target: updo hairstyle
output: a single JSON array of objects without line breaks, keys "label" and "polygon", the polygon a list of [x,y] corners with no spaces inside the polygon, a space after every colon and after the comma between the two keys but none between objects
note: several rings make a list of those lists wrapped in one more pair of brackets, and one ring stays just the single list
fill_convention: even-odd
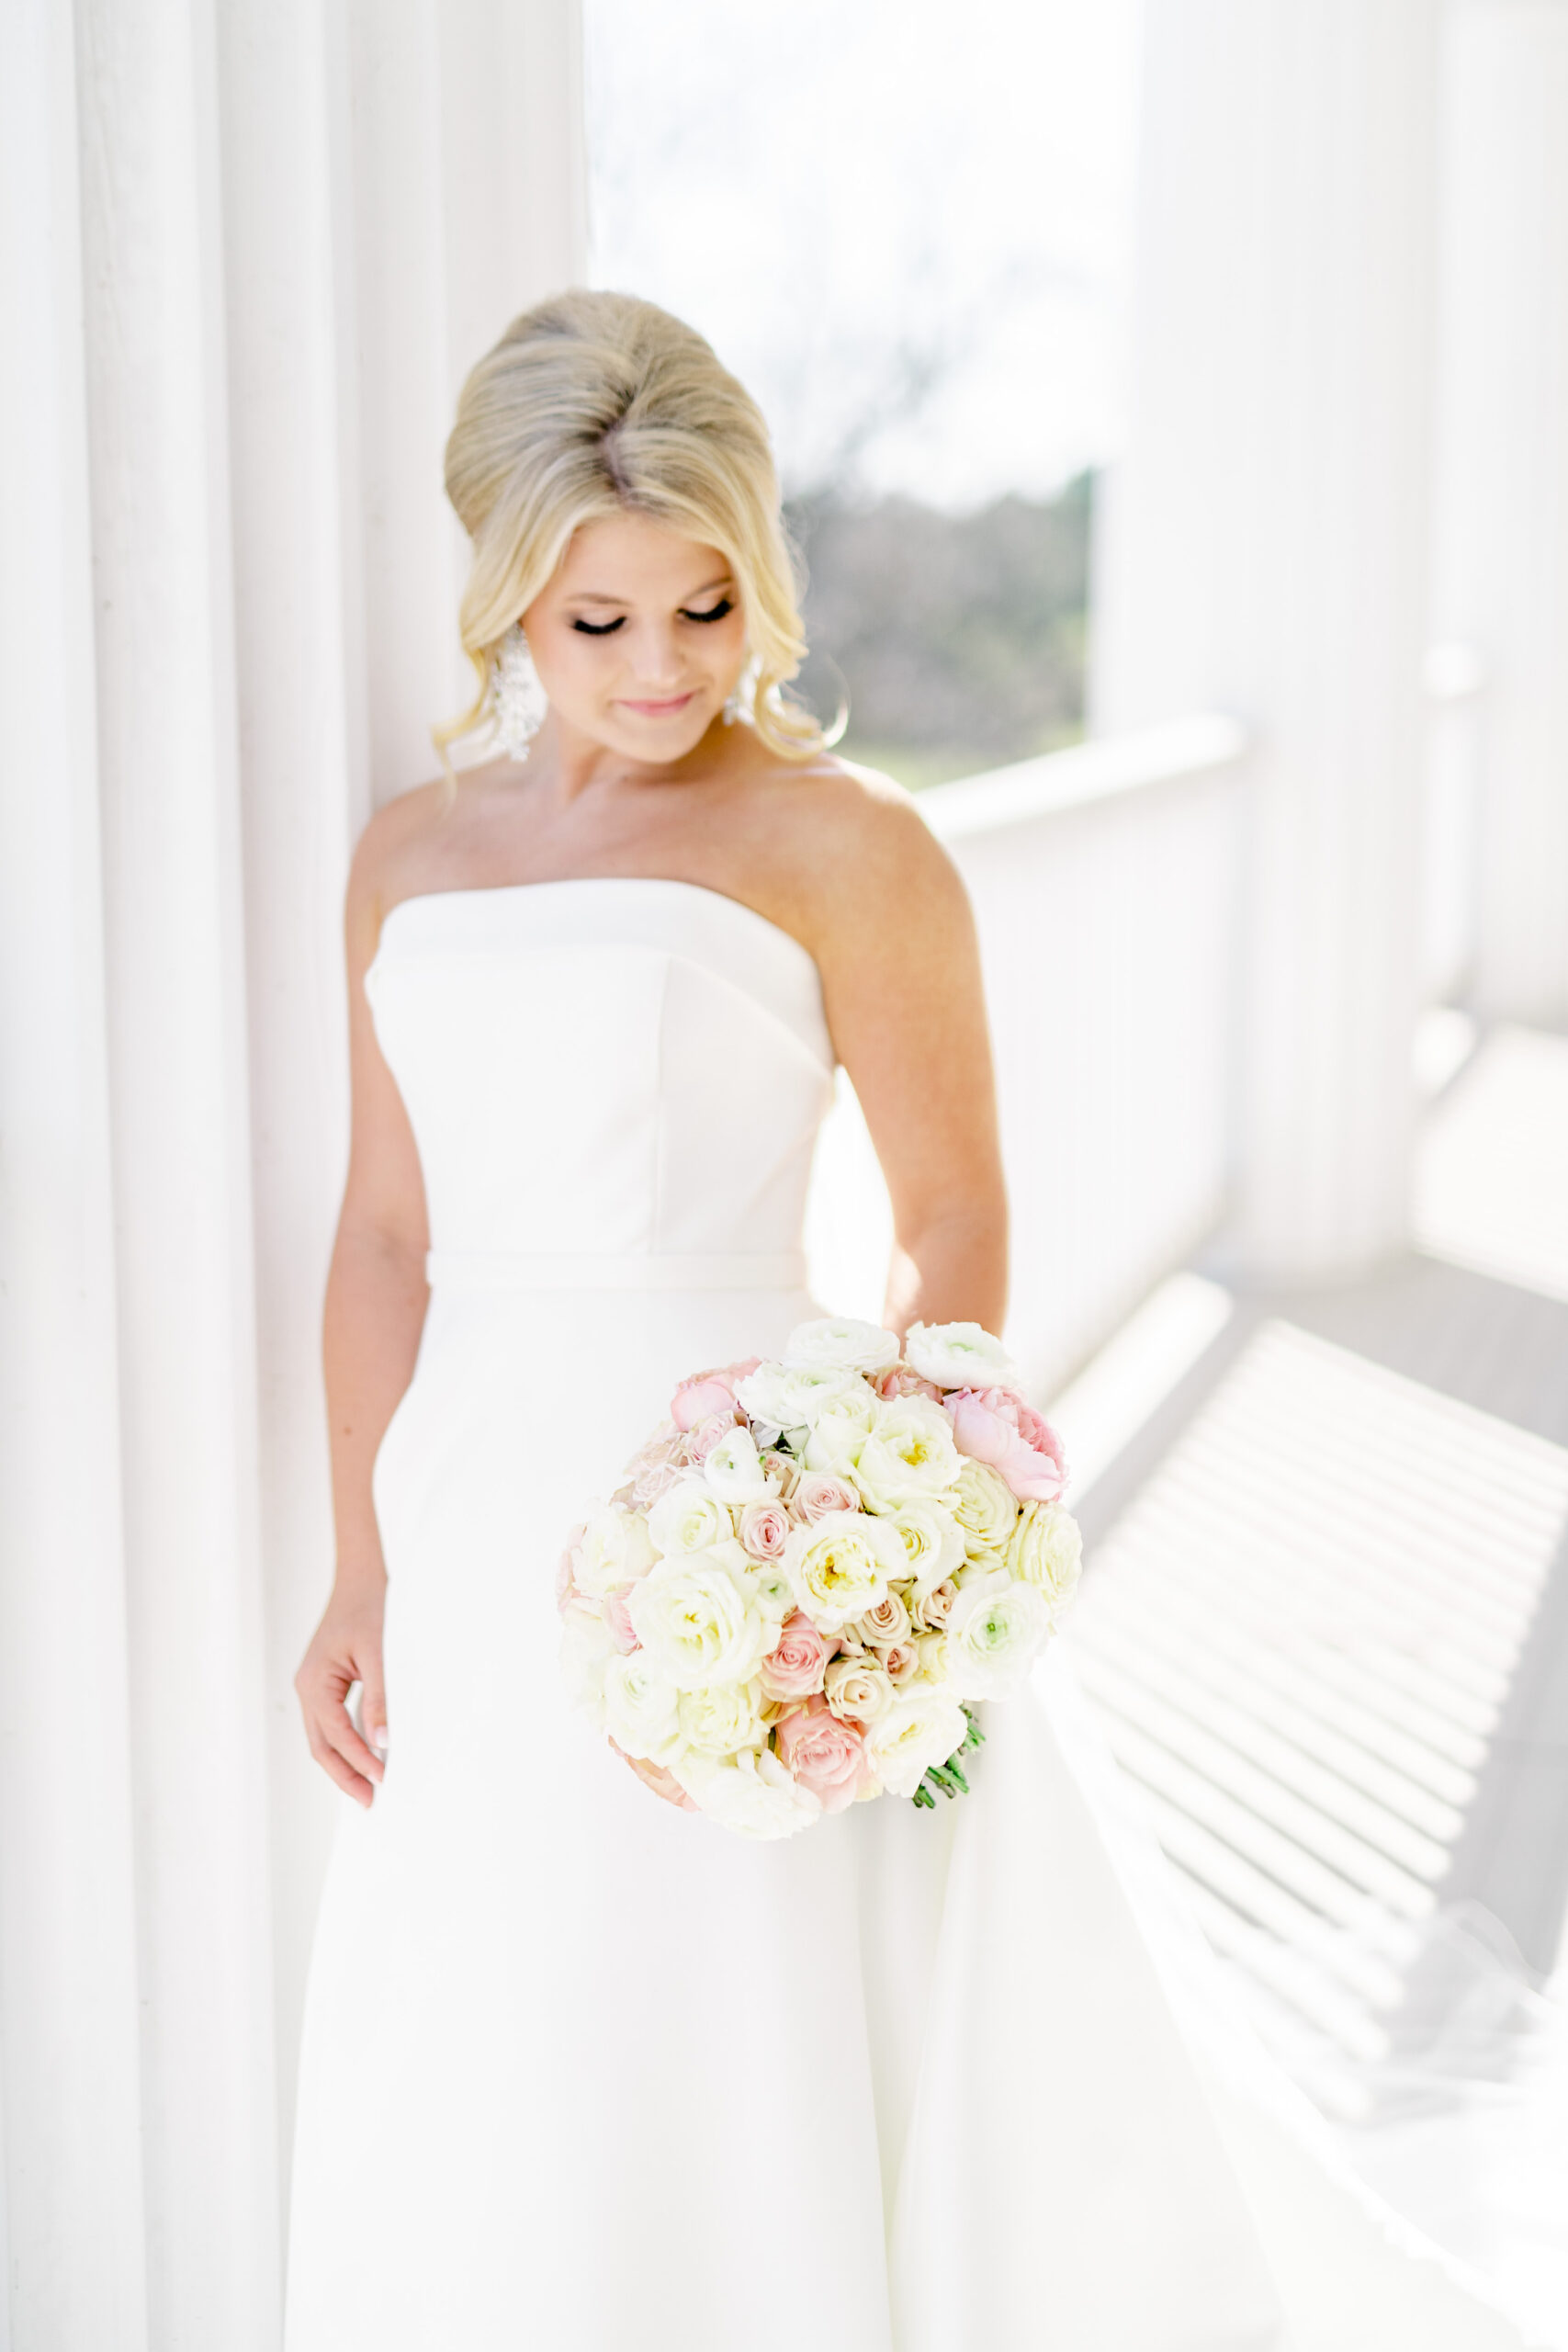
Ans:
[{"label": "updo hairstyle", "polygon": [[771,749],[789,758],[807,758],[823,747],[823,732],[809,714],[785,702],[779,689],[795,674],[806,649],[792,562],[781,518],[779,487],[765,424],[755,403],[696,332],[653,304],[626,294],[574,289],[551,298],[518,318],[466,379],[446,453],[445,488],[474,550],[459,615],[461,639],[479,681],[476,700],[460,719],[434,732],[446,764],[448,746],[490,718],[496,656],[503,639],[550,580],[576,530],[599,517],[634,512],[723,553],[737,582],[748,633],[741,709]]}]

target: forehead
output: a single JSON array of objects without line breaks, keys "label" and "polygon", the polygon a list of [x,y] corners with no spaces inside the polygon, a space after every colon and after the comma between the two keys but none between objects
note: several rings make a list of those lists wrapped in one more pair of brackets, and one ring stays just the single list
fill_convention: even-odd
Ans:
[{"label": "forehead", "polygon": [[629,513],[599,518],[580,527],[569,543],[553,583],[563,596],[595,594],[618,601],[667,596],[677,602],[728,577],[729,566],[721,551],[641,514]]}]

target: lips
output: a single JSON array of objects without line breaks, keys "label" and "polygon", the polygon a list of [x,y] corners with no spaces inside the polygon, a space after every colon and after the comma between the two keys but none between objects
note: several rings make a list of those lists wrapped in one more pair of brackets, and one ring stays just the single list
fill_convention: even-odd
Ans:
[{"label": "lips", "polygon": [[695,689],[680,696],[657,700],[622,699],[621,707],[637,715],[654,718],[674,716],[687,708],[695,698]]}]

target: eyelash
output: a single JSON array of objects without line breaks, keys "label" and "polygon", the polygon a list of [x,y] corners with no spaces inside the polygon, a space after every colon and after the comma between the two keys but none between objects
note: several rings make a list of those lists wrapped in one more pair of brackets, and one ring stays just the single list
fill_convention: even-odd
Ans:
[{"label": "eyelash", "polygon": [[[734,599],[724,598],[715,606],[705,612],[684,611],[681,616],[699,626],[718,621],[734,610]],[[624,616],[607,624],[595,625],[580,618],[574,619],[571,625],[576,631],[594,637],[607,637],[624,627]]]}]

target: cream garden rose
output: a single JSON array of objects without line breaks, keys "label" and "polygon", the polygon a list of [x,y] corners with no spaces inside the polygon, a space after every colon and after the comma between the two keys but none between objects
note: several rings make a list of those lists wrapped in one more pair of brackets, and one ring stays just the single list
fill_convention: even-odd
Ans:
[{"label": "cream garden rose", "polygon": [[1020,1510],[1019,1501],[1005,1480],[992,1465],[965,1458],[960,1470],[953,1512],[964,1539],[964,1550],[969,1556],[1002,1555],[1011,1539]]},{"label": "cream garden rose", "polygon": [[675,1777],[702,1812],[737,1834],[761,1839],[790,1836],[818,1821],[823,1809],[820,1799],[798,1782],[776,1755],[747,1747],[729,1759],[687,1754],[673,1766]]},{"label": "cream garden rose", "polygon": [[864,1742],[868,1761],[885,1790],[898,1796],[912,1796],[929,1769],[944,1763],[959,1750],[967,1734],[967,1720],[957,1700],[942,1691],[918,1687],[897,1692],[893,1707],[866,1729]]},{"label": "cream garden rose", "polygon": [[598,1506],[588,1515],[572,1555],[573,1578],[579,1591],[597,1598],[643,1576],[651,1566],[655,1556],[647,1521],[639,1515],[607,1504]]},{"label": "cream garden rose", "polygon": [[703,1686],[679,1693],[677,1709],[680,1736],[690,1747],[701,1753],[723,1756],[745,1747],[760,1748],[766,1743],[769,1726],[764,1712],[767,1702],[756,1678],[747,1681]]},{"label": "cream garden rose", "polygon": [[869,1724],[886,1714],[894,1702],[894,1686],[885,1668],[871,1657],[841,1656],[829,1663],[825,1673],[824,1690],[829,1707],[838,1718]]},{"label": "cream garden rose", "polygon": [[1007,1552],[1007,1565],[1014,1577],[1039,1590],[1054,1616],[1063,1610],[1077,1589],[1081,1569],[1081,1535],[1076,1520],[1057,1502],[1032,1502],[1024,1505]]},{"label": "cream garden rose", "polygon": [[805,1458],[808,1470],[854,1479],[861,1455],[876,1425],[880,1407],[878,1400],[864,1380],[857,1378],[824,1404],[809,1431]]},{"label": "cream garden rose", "polygon": [[799,1608],[825,1634],[835,1634],[878,1605],[904,1565],[904,1548],[896,1532],[885,1521],[862,1512],[840,1511],[795,1527],[790,1537],[784,1562]]},{"label": "cream garden rose", "polygon": [[948,1417],[942,1408],[921,1396],[894,1397],[877,1405],[874,1425],[853,1460],[853,1478],[869,1509],[878,1512],[896,1512],[901,1508],[936,1500],[957,1485],[962,1464]]},{"label": "cream garden rose", "polygon": [[660,1496],[648,1514],[648,1532],[656,1550],[662,1555],[702,1551],[735,1533],[735,1518],[729,1507],[701,1479],[686,1476]]},{"label": "cream garden rose", "polygon": [[715,1683],[749,1679],[775,1644],[778,1625],[746,1594],[726,1563],[711,1552],[673,1555],[658,1563],[634,1588],[626,1601],[632,1625],[652,1665],[679,1690],[693,1690]]},{"label": "cream garden rose", "polygon": [[939,1503],[916,1501],[903,1505],[890,1516],[890,1523],[897,1530],[908,1557],[906,1573],[911,1580],[915,1595],[919,1596],[951,1577],[963,1565],[966,1555],[962,1532],[950,1508]]}]

